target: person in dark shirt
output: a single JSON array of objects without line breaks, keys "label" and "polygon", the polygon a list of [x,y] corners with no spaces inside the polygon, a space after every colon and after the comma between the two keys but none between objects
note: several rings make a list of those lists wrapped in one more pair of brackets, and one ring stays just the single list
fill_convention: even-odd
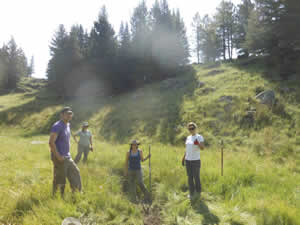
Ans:
[{"label": "person in dark shirt", "polygon": [[150,201],[150,195],[144,184],[143,179],[143,175],[141,165],[141,161],[143,162],[149,158],[151,158],[149,154],[145,159],[143,156],[143,152],[138,147],[139,143],[137,140],[133,140],[130,145],[130,149],[126,154],[125,166],[124,170],[124,174],[127,178],[128,176],[129,187],[129,191],[130,197],[133,202],[137,202],[136,193],[136,182],[137,182],[141,190],[144,194],[145,199],[149,201]]},{"label": "person in dark shirt", "polygon": [[69,181],[72,191],[81,191],[81,180],[79,168],[76,165],[72,159],[70,153],[70,138],[71,134],[70,129],[70,122],[72,118],[73,113],[70,107],[66,107],[60,112],[61,119],[52,126],[50,135],[49,144],[51,153],[51,157],[53,164],[54,168],[53,175],[53,194],[54,196],[59,186],[62,197],[63,197],[67,177]]}]

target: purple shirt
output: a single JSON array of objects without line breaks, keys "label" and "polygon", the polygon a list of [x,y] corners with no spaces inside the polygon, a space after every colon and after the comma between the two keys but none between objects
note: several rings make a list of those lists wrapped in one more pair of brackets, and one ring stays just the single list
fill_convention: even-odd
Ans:
[{"label": "purple shirt", "polygon": [[71,157],[70,152],[70,137],[71,135],[69,122],[67,125],[61,120],[59,121],[58,121],[52,126],[51,131],[52,132],[57,134],[58,135],[56,140],[55,142],[57,150],[61,156],[69,158]]}]

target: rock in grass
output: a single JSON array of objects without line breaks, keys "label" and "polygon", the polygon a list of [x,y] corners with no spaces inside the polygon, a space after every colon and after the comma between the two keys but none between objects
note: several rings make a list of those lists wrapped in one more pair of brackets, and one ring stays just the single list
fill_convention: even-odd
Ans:
[{"label": "rock in grass", "polygon": [[214,76],[225,72],[225,70],[213,70],[209,72],[205,75],[208,76]]},{"label": "rock in grass", "polygon": [[222,96],[219,98],[219,102],[223,102],[230,103],[233,101],[233,97],[231,96]]},{"label": "rock in grass", "polygon": [[199,88],[201,88],[205,86],[205,83],[200,81],[199,80],[198,87]]},{"label": "rock in grass", "polygon": [[264,104],[269,106],[273,106],[275,103],[276,98],[275,97],[275,92],[272,90],[269,90],[262,92],[258,94],[255,98],[260,101],[261,104]]}]

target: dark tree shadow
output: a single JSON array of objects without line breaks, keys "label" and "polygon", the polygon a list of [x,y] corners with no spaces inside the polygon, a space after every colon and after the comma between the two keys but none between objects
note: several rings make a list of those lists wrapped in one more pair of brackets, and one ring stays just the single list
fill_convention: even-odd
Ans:
[{"label": "dark tree shadow", "polygon": [[192,207],[195,211],[197,213],[202,215],[203,216],[203,220],[202,224],[205,225],[216,225],[220,223],[220,219],[214,214],[210,211],[208,207],[203,200],[200,200],[196,201],[192,201],[191,203]]},{"label": "dark tree shadow", "polygon": [[[129,93],[124,103],[119,97],[112,98],[112,102],[114,102],[112,110],[106,114],[99,130],[99,134],[108,141],[113,141],[119,143],[126,143],[138,133],[142,136],[152,137],[159,133],[159,134],[156,140],[166,144],[177,144],[175,139],[178,127],[189,121],[182,121],[181,114],[181,110],[184,97],[188,97],[189,95],[193,95],[194,91],[197,87],[199,82],[196,76],[196,70],[192,67],[188,67],[183,71],[182,71],[174,77],[152,84],[150,91],[148,87],[146,87],[133,93]],[[143,124],[141,129],[140,124]],[[139,139],[141,137],[134,137]]]},{"label": "dark tree shadow", "polygon": [[[33,93],[28,93],[21,97],[24,99],[33,98],[29,102],[19,105],[0,111],[0,124],[8,126],[11,125],[17,125],[24,129],[24,133],[23,136],[27,137],[44,134],[49,134],[51,127],[54,123],[60,119],[60,111],[63,106],[71,106],[74,113],[73,118],[71,122],[71,126],[72,130],[80,128],[82,122],[87,120],[100,110],[100,109],[104,104],[102,99],[100,100],[95,97],[91,97],[73,98],[65,99],[57,95],[52,91],[48,89],[43,89]],[[32,124],[28,124],[25,120],[34,114],[42,114],[43,118],[38,118],[36,122],[32,119]],[[51,109],[48,115],[46,112],[42,112],[47,108]],[[52,111],[54,107],[56,110]]]}]

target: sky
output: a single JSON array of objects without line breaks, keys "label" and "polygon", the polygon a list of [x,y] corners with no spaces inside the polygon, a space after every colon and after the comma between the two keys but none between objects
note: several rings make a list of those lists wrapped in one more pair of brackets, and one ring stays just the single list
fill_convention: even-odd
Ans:
[{"label": "sky", "polygon": [[[0,38],[0,47],[3,43],[7,43],[13,35],[18,46],[22,48],[29,61],[34,55],[34,66],[35,72],[33,76],[40,78],[46,78],[46,70],[48,62],[50,58],[49,45],[54,33],[60,24],[64,24],[68,31],[73,24],[82,24],[84,28],[90,30],[102,6],[105,5],[108,12],[109,20],[118,34],[121,21],[129,21],[134,8],[141,0],[28,0],[24,1],[16,0],[0,0],[0,6],[1,10],[0,17],[0,25],[1,29]],[[192,19],[197,11],[202,16],[206,14],[212,15],[222,0],[168,0],[170,8],[179,8],[187,28],[189,38],[191,38],[191,27]],[[146,0],[149,7],[153,4],[154,0]],[[241,0],[232,0],[236,5]]]}]

